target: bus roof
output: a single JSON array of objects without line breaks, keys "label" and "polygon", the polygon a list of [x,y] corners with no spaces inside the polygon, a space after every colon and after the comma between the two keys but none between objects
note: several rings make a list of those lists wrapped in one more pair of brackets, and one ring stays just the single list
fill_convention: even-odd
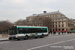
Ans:
[{"label": "bus roof", "polygon": [[15,26],[18,28],[47,28],[47,27],[35,26]]}]

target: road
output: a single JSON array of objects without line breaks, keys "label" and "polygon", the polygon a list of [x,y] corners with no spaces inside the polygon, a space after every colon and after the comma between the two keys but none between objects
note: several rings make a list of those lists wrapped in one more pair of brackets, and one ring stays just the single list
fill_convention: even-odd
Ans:
[{"label": "road", "polygon": [[22,40],[18,41],[14,40],[10,41],[1,41],[0,44],[0,50],[75,50],[75,34],[66,34],[68,35],[64,35],[50,36],[42,38],[34,39]]}]

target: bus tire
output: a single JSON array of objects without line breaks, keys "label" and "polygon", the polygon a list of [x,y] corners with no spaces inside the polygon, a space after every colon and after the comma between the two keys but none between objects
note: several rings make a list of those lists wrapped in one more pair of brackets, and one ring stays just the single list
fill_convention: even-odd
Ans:
[{"label": "bus tire", "polygon": [[12,38],[9,38],[9,40],[12,40]]},{"label": "bus tire", "polygon": [[37,36],[34,38],[39,38]]},{"label": "bus tire", "polygon": [[17,40],[20,40],[20,38],[17,38]]},{"label": "bus tire", "polygon": [[28,38],[27,34],[25,37],[26,41]]},{"label": "bus tire", "polygon": [[42,38],[45,36],[42,34],[41,37]]}]

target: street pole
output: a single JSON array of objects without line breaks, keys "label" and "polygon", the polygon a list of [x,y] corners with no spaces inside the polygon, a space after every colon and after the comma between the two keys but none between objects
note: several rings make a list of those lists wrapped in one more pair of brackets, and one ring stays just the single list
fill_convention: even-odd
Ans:
[{"label": "street pole", "polygon": [[40,27],[41,25],[41,16],[40,18]]}]

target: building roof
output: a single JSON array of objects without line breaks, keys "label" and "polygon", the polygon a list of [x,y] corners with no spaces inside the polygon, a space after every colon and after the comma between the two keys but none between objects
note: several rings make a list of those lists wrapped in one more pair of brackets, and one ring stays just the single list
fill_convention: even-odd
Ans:
[{"label": "building roof", "polygon": [[60,14],[64,15],[64,14],[58,11],[54,11],[56,12],[50,12],[46,13],[34,14],[30,16],[27,17],[29,17],[40,16],[44,15],[55,14]]}]

